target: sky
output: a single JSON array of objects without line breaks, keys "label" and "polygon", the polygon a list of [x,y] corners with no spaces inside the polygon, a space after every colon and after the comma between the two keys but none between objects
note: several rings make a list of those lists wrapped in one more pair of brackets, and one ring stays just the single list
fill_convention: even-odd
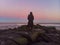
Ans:
[{"label": "sky", "polygon": [[60,0],[0,0],[0,22],[19,22],[26,23],[28,21],[27,18],[28,14],[32,11],[34,16],[34,20],[35,18],[34,22],[37,23],[60,23]]}]

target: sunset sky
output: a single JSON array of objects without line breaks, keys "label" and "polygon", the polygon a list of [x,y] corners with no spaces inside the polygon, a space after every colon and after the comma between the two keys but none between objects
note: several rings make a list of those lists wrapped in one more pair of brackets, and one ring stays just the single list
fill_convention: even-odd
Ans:
[{"label": "sunset sky", "polygon": [[31,11],[32,11],[35,19],[34,22],[41,23],[41,22],[46,23],[52,23],[50,22],[55,23],[60,23],[60,0],[0,0],[0,22],[25,22],[23,23],[27,22],[27,17],[30,12]]}]

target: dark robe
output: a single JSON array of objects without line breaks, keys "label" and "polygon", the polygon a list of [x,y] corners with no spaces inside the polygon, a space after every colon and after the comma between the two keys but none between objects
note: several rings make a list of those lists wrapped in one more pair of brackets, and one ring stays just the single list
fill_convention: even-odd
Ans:
[{"label": "dark robe", "polygon": [[29,14],[31,15],[28,15],[28,27],[33,28],[33,22],[34,18],[33,14]]}]

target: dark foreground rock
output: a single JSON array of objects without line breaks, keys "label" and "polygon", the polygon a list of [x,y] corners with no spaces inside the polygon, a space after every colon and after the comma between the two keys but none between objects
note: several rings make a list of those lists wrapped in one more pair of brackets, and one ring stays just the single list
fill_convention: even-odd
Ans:
[{"label": "dark foreground rock", "polygon": [[[54,27],[47,27],[39,25],[35,26],[34,26],[33,30],[29,30],[27,27],[27,26],[24,25],[24,26],[12,29],[5,30],[1,30],[0,33],[0,45],[9,45],[9,44],[12,45],[60,45],[60,31],[56,30],[56,28]],[[10,41],[10,39],[11,39],[11,40]],[[22,44],[22,42],[23,42],[23,43]],[[4,43],[5,44],[3,44],[3,43]]]}]

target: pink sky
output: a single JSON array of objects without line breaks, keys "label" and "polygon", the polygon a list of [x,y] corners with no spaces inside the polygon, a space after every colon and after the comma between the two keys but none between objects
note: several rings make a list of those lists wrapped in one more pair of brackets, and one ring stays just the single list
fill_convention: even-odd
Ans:
[{"label": "pink sky", "polygon": [[[0,22],[4,22],[5,21],[5,22],[10,22],[6,19],[5,18],[8,18],[9,17],[9,20],[11,18],[21,19],[24,20],[24,21],[27,20],[27,17],[30,11],[32,11],[34,15],[35,18],[35,21],[37,21],[40,22],[40,20],[42,20],[42,22],[58,22],[59,23],[60,20],[60,8],[59,8],[59,0],[49,0],[50,1],[46,0],[44,1],[44,0],[42,1],[42,0],[35,0],[33,1],[33,0],[29,0],[29,1],[28,0],[10,0],[8,1],[8,0],[0,0],[0,17],[2,17],[0,20],[2,20],[2,21],[0,21]],[[21,20],[17,20],[21,22]],[[45,21],[45,20],[47,20]],[[5,20],[4,19],[5,19]],[[50,20],[50,21],[49,20]],[[12,21],[11,22],[12,22]],[[15,21],[14,22],[15,22]]]}]

